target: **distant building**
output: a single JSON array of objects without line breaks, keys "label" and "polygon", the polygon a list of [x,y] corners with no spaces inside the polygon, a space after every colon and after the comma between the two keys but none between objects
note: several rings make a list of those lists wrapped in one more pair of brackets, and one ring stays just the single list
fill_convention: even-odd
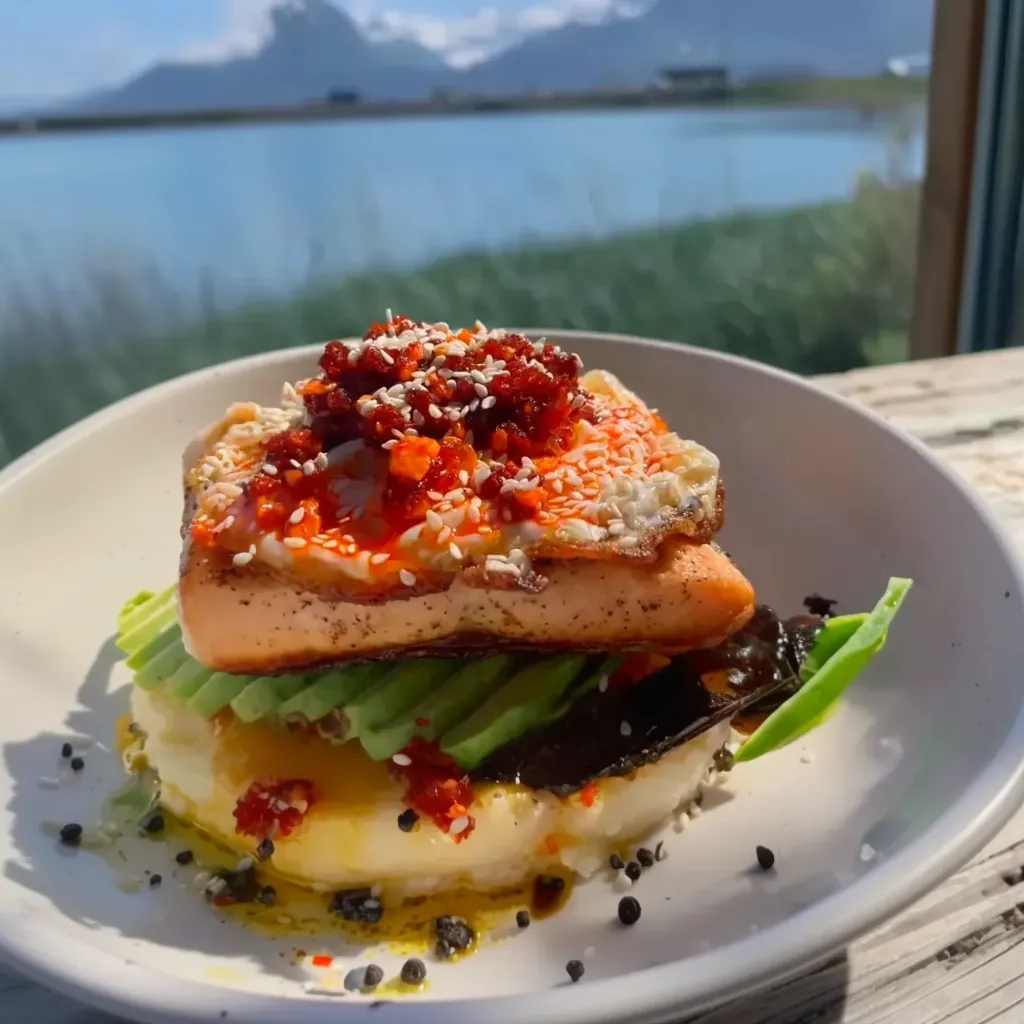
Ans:
[{"label": "distant building", "polygon": [[728,69],[724,66],[694,66],[664,69],[659,75],[659,84],[664,88],[702,98],[723,98],[728,95],[730,82]]}]

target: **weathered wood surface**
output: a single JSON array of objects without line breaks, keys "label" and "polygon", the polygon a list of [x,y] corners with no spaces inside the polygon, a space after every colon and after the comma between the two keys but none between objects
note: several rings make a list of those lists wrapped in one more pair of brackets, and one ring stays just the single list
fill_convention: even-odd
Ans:
[{"label": "weathered wood surface", "polygon": [[[790,982],[692,1019],[688,1024],[982,1024],[997,1020],[1024,1022],[1024,811],[971,863],[929,895],[819,969]],[[869,369],[820,379],[822,384],[865,405],[917,436],[966,477],[989,501],[1024,549],[1024,349]],[[115,1018],[86,1008],[0,970],[0,1022],[44,1021],[48,1024],[117,1024]]]}]

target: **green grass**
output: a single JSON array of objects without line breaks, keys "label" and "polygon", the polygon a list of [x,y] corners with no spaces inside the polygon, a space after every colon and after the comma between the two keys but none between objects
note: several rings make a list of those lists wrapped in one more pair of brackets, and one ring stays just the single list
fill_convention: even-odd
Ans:
[{"label": "green grass", "polygon": [[682,341],[747,356],[803,373],[831,372],[904,357],[911,310],[918,187],[864,176],[850,201],[780,213],[736,215],[683,226],[626,234],[614,239],[531,247],[503,253],[472,253],[445,259],[412,273],[374,273],[309,286],[289,300],[256,301],[235,309],[220,308],[211,290],[200,314],[187,318],[173,293],[147,275],[87,277],[87,301],[72,308],[16,297],[0,322],[0,465],[102,405],[178,374],[237,356],[360,333],[387,308],[418,318],[471,324],[476,317],[494,326],[535,326],[624,332]]},{"label": "green grass", "polygon": [[869,78],[813,78],[750,83],[734,87],[730,98],[737,103],[754,103],[774,106],[805,105],[835,106],[886,109],[898,106],[923,104],[927,99],[929,83],[927,78],[885,76]]}]

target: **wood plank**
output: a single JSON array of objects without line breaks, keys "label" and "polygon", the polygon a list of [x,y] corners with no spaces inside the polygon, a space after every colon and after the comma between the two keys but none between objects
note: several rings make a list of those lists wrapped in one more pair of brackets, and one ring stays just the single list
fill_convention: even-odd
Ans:
[{"label": "wood plank", "polygon": [[[821,967],[745,999],[691,1018],[686,1024],[986,1024],[997,1019],[1024,1020],[1024,810],[972,863],[906,910]],[[925,441],[994,505],[1012,536],[1024,550],[1024,349],[874,368],[819,379],[824,386],[865,405]],[[113,1017],[87,1009],[0,969],[0,1021],[38,1020],[53,1024],[118,1024]]]}]

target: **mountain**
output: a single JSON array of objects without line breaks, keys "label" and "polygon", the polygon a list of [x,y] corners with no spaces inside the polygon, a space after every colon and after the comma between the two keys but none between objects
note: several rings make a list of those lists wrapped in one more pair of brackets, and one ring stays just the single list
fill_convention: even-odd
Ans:
[{"label": "mountain", "polygon": [[574,23],[530,36],[465,72],[449,69],[439,56],[410,37],[371,42],[348,16],[327,0],[284,0],[271,11],[272,25],[266,42],[256,53],[212,63],[162,63],[117,88],[83,98],[63,111],[103,113],[288,105],[326,98],[331,93],[353,92],[368,100],[425,99],[440,88],[454,93],[486,95],[587,90],[606,87],[654,84],[665,69],[711,64],[725,65],[736,79],[795,69],[827,76],[863,76],[880,74],[891,57],[927,52],[930,47],[932,0],[707,0],[657,0],[639,15],[612,14],[597,23]]},{"label": "mountain", "polygon": [[572,24],[529,38],[464,74],[461,88],[470,93],[499,94],[526,90],[555,91],[611,86],[638,86],[654,82],[664,68],[712,64],[726,65],[734,77],[745,78],[797,67],[828,76],[867,76],[881,73],[890,57],[930,50],[932,0],[739,0],[660,0],[638,17],[615,19],[592,25]]},{"label": "mountain", "polygon": [[85,97],[63,110],[79,113],[114,113],[287,105],[323,99],[331,92],[353,91],[366,99],[406,99],[429,95],[437,75],[447,73],[441,57],[411,41],[369,42],[347,15],[326,0],[292,0],[271,10],[272,30],[266,43],[254,54],[212,63],[159,63],[120,87]]}]

